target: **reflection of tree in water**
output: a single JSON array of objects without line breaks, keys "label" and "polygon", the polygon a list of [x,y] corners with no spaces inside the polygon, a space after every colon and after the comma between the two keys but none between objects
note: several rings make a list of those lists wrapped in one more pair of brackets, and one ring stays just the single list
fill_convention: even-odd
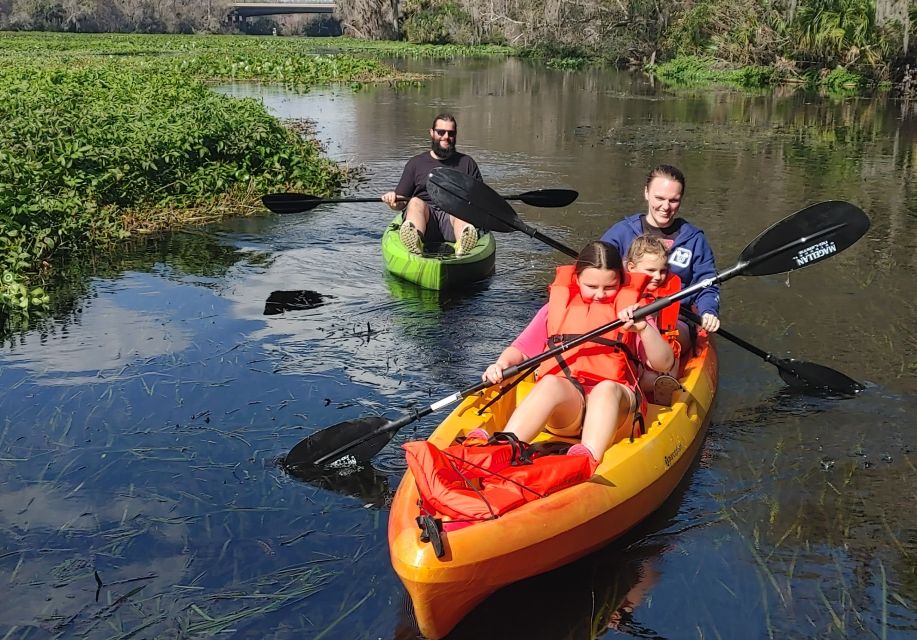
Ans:
[{"label": "reflection of tree in water", "polygon": [[56,266],[54,279],[47,288],[53,291],[51,306],[46,317],[27,319],[21,316],[10,316],[4,321],[0,317],[0,340],[14,339],[12,335],[36,329],[43,338],[49,332],[61,330],[74,321],[87,305],[92,303],[92,282],[97,279],[116,280],[128,271],[153,272],[170,279],[181,280],[190,276],[202,279],[195,284],[205,287],[214,287],[217,283],[209,281],[219,279],[232,267],[244,259],[250,264],[260,264],[272,258],[264,254],[244,253],[234,247],[221,243],[219,239],[199,231],[189,230],[148,238],[134,239],[119,245],[112,251],[97,252],[73,251]]}]

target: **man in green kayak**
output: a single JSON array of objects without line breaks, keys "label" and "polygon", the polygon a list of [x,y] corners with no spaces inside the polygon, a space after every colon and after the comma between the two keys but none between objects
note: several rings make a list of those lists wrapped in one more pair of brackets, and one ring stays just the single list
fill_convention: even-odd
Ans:
[{"label": "man in green kayak", "polygon": [[427,180],[433,170],[440,167],[449,167],[471,176],[478,180],[482,179],[478,165],[473,158],[456,150],[457,124],[453,115],[446,113],[436,115],[430,130],[431,149],[411,158],[406,165],[399,183],[395,190],[383,194],[382,199],[391,209],[404,212],[399,234],[403,245],[413,254],[423,254],[423,242],[444,242],[455,243],[455,255],[467,254],[478,242],[478,233],[474,226],[444,211],[434,203],[427,190]]}]

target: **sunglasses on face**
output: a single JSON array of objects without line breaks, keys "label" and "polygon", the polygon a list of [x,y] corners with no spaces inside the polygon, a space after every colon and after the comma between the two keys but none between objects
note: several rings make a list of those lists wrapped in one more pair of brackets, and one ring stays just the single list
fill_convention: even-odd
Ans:
[{"label": "sunglasses on face", "polygon": [[454,130],[438,129],[434,129],[435,134],[440,137],[445,137],[447,136],[451,138],[455,138],[458,131]]}]

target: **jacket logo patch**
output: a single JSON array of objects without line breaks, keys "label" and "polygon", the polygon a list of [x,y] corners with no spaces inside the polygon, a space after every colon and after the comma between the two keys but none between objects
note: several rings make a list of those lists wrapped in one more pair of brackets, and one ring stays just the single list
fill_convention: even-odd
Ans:
[{"label": "jacket logo patch", "polygon": [[671,254],[669,260],[669,264],[682,268],[686,268],[691,262],[692,256],[692,252],[688,249],[684,247],[677,247]]}]

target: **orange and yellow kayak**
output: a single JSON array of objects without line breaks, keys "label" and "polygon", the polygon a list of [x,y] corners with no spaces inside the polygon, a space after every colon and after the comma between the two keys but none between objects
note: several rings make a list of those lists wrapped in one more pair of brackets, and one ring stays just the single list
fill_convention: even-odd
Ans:
[{"label": "orange and yellow kayak", "polygon": [[[716,391],[719,364],[713,346],[701,337],[695,355],[685,363],[681,390],[676,392],[672,407],[649,405],[646,433],[631,440],[629,427],[606,452],[592,479],[530,502],[494,520],[485,521],[441,534],[444,554],[438,558],[432,544],[422,540],[417,521],[419,494],[410,470],[406,473],[394,497],[389,523],[389,544],[392,563],[412,600],[415,618],[422,633],[430,639],[442,638],[479,603],[505,585],[565,565],[609,543],[646,518],[665,501],[688,470],[703,441]],[[478,416],[478,410],[496,395],[497,388],[465,399],[430,436],[429,441],[441,449],[455,443],[455,439],[480,426],[492,432],[501,430],[518,402],[532,389],[533,382],[525,380]],[[542,432],[537,440],[573,442]]]}]

